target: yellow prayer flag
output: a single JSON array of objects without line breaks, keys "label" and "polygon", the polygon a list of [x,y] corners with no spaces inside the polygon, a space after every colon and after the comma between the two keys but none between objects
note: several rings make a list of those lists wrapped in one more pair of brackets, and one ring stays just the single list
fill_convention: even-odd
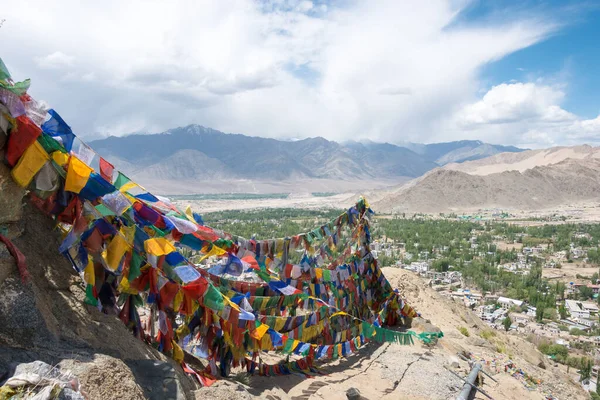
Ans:
[{"label": "yellow prayer flag", "polygon": [[223,298],[224,300],[227,304],[229,306],[235,310],[239,312],[240,311],[240,307],[235,303],[231,301],[229,297],[225,296]]},{"label": "yellow prayer flag", "polygon": [[337,312],[333,314],[332,314],[330,318],[337,316],[348,315],[350,315],[343,311],[338,311],[340,312]]},{"label": "yellow prayer flag", "polygon": [[130,284],[128,278],[124,275],[120,283],[118,288],[119,292],[133,295],[137,295],[139,292],[135,289],[130,287]]},{"label": "yellow prayer flag", "polygon": [[175,312],[179,311],[182,301],[183,303],[184,298],[184,294],[183,290],[179,290],[176,295],[173,301],[173,310],[177,311]]},{"label": "yellow prayer flag", "polygon": [[133,225],[129,227],[122,225],[120,230],[122,235],[125,237],[128,243],[134,243],[136,229],[136,225]]},{"label": "yellow prayer flag", "polygon": [[94,264],[91,258],[88,258],[88,263],[84,270],[84,279],[87,285],[90,285],[95,286],[95,275]]},{"label": "yellow prayer flag", "polygon": [[323,269],[321,268],[315,268],[315,272],[316,276],[317,279],[321,280],[323,275]]},{"label": "yellow prayer flag", "polygon": [[261,340],[262,338],[268,330],[269,328],[269,326],[265,324],[260,324],[250,335],[258,340]]},{"label": "yellow prayer flag", "polygon": [[191,205],[188,204],[185,211],[185,215],[189,221],[194,222],[196,222],[193,216],[193,211],[192,213]]},{"label": "yellow prayer flag", "polygon": [[295,339],[294,338],[291,348],[292,351],[295,350],[298,345],[299,345],[300,341]]},{"label": "yellow prayer flag", "polygon": [[133,196],[128,193],[124,192],[121,193],[132,203],[132,204],[139,200]]},{"label": "yellow prayer flag", "polygon": [[140,186],[136,183],[131,181],[122,186],[119,190],[121,191],[119,192],[125,192],[135,187],[139,187]]},{"label": "yellow prayer flag", "polygon": [[261,305],[260,310],[265,310],[267,309],[267,305],[270,299],[269,297],[264,297],[261,302]]},{"label": "yellow prayer flag", "polygon": [[261,349],[266,351],[274,349],[273,348],[273,346],[272,341],[270,335],[264,335],[261,340],[261,346],[260,344]]},{"label": "yellow prayer flag", "polygon": [[39,142],[35,141],[32,145],[27,148],[15,167],[13,169],[11,173],[16,183],[23,187],[27,187],[35,176],[49,159],[49,156]]},{"label": "yellow prayer flag", "polygon": [[173,354],[173,358],[176,362],[180,363],[183,362],[184,358],[184,353],[180,346],[178,345],[176,341],[172,340]]},{"label": "yellow prayer flag", "polygon": [[211,256],[218,256],[216,257],[223,255],[227,253],[226,251],[215,245],[212,245],[212,246],[209,252],[204,255],[200,260],[201,261]]},{"label": "yellow prayer flag", "polygon": [[121,261],[126,252],[131,248],[124,237],[122,235],[116,234],[108,246],[106,253],[106,262],[109,268],[114,271],[118,268]]},{"label": "yellow prayer flag", "polygon": [[283,328],[286,322],[286,318],[277,318],[275,321],[275,325],[274,330],[278,332],[280,332]]},{"label": "yellow prayer flag", "polygon": [[67,173],[65,188],[66,191],[70,191],[74,193],[79,193],[85,186],[93,169],[80,160],[76,156],[71,156]]},{"label": "yellow prayer flag", "polygon": [[183,324],[178,328],[177,328],[175,332],[177,338],[183,338],[191,333],[187,324]]},{"label": "yellow prayer flag", "polygon": [[175,247],[168,240],[164,238],[152,238],[145,241],[144,245],[146,252],[153,255],[158,256],[166,255],[174,251],[175,251]]},{"label": "yellow prayer flag", "polygon": [[60,151],[56,151],[52,152],[51,156],[55,163],[62,167],[63,166],[67,164],[69,160],[69,155]]}]

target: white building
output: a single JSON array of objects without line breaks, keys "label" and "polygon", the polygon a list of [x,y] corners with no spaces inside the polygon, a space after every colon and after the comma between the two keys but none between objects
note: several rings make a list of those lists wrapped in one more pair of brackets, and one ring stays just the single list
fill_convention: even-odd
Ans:
[{"label": "white building", "polygon": [[586,326],[590,328],[596,325],[596,321],[584,318],[576,318],[575,321],[580,324]]},{"label": "white building", "polygon": [[590,310],[584,307],[582,302],[578,302],[574,300],[565,300],[565,307],[573,319],[580,318],[589,319],[590,315]]},{"label": "white building", "polygon": [[508,309],[514,306],[520,307],[523,305],[523,301],[508,298],[504,297],[499,297],[497,301],[498,304],[504,309]]}]

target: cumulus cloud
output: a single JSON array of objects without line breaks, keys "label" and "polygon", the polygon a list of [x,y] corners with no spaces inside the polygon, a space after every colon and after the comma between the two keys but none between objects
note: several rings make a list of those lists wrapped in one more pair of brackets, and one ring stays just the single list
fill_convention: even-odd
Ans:
[{"label": "cumulus cloud", "polygon": [[513,144],[535,148],[557,145],[571,145],[584,142],[600,144],[600,117],[587,120],[565,110],[560,106],[565,98],[565,85],[548,85],[533,82],[525,83],[501,84],[490,88],[480,100],[463,106],[446,123],[446,129],[457,133],[462,132],[469,138],[485,137],[494,143]]},{"label": "cumulus cloud", "polygon": [[[512,123],[511,118],[540,119],[547,123],[578,120],[558,106],[565,95],[560,89],[506,85],[492,90],[480,100],[473,99],[479,88],[478,75],[482,66],[542,40],[557,30],[557,25],[547,19],[515,16],[509,21],[488,21],[484,24],[455,22],[469,1],[440,0],[405,2],[390,0],[377,2],[350,1],[338,7],[309,1],[282,0],[260,1],[249,0],[209,1],[178,0],[167,3],[142,0],[91,2],[64,0],[59,7],[48,7],[40,0],[14,3],[4,9],[7,21],[0,31],[4,60],[15,78],[32,77],[32,94],[51,103],[80,135],[124,134],[133,131],[160,131],[194,122],[225,131],[275,137],[305,137],[318,135],[338,140],[366,137],[374,140],[427,142],[463,138],[463,131],[477,132],[480,125],[499,127]],[[478,139],[494,139],[500,136],[481,135]]]},{"label": "cumulus cloud", "polygon": [[44,69],[52,69],[67,68],[73,65],[75,57],[65,54],[59,51],[57,51],[47,55],[34,58],[35,62],[39,68]]},{"label": "cumulus cloud", "polygon": [[533,119],[548,122],[558,122],[574,119],[573,115],[563,110],[556,105],[564,98],[564,91],[548,86],[540,86],[533,83],[514,83],[495,86],[486,93],[480,101],[466,106],[458,114],[459,123],[467,128],[477,125],[486,124],[504,124]]}]

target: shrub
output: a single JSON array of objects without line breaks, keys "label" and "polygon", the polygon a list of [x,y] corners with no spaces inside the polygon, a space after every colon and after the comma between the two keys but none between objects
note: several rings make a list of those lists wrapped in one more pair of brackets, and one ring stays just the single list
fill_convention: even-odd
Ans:
[{"label": "shrub", "polygon": [[542,353],[547,355],[548,354],[549,354],[550,343],[549,342],[544,340],[545,341],[541,341],[538,346],[538,350]]},{"label": "shrub", "polygon": [[479,334],[483,339],[488,340],[491,338],[496,336],[496,334],[494,331],[488,329],[481,331]]},{"label": "shrub", "polygon": [[471,336],[470,335],[466,327],[465,327],[462,326],[457,328],[461,333],[462,334],[467,337]]}]

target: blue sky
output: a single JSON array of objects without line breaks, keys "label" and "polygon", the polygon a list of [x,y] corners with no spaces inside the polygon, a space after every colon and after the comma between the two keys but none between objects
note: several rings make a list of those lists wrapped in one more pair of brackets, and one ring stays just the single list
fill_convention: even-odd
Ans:
[{"label": "blue sky", "polygon": [[323,137],[334,140],[365,139],[398,143],[409,141],[425,143],[469,139],[534,148],[600,142],[600,101],[596,95],[600,88],[600,56],[595,45],[600,32],[600,4],[591,1],[421,0],[336,1],[284,0],[174,0],[170,3],[108,0],[101,3],[66,0],[51,9],[41,0],[15,1],[0,12],[2,57],[16,79],[32,78],[31,94],[57,110],[81,137],[88,138],[139,132],[156,132],[196,123],[226,132],[281,138]]},{"label": "blue sky", "polygon": [[528,81],[542,79],[561,81],[567,84],[567,97],[563,104],[565,109],[587,118],[595,118],[600,111],[597,94],[600,90],[600,75],[594,72],[600,69],[600,54],[598,50],[598,40],[600,36],[600,3],[589,1],[577,1],[557,0],[545,1],[535,0],[512,1],[500,0],[498,1],[475,1],[465,8],[457,19],[457,23],[479,23],[483,21],[503,18],[507,19],[516,14],[541,15],[559,24],[556,31],[538,43],[508,55],[500,60],[483,66],[481,74],[482,81],[491,86],[510,81]]},{"label": "blue sky", "polygon": [[[544,2],[545,7],[539,7],[563,24],[555,33],[539,43],[509,55],[494,63],[484,66],[482,72],[482,79],[492,85],[513,80],[520,81],[529,81],[539,79],[557,80],[565,83],[567,96],[563,104],[565,109],[586,118],[595,118],[600,112],[600,103],[598,95],[600,88],[600,55],[598,47],[600,36],[600,4],[595,5],[589,2],[571,2],[566,5],[564,1]],[[474,7],[473,17],[480,12],[479,7]],[[560,19],[562,11],[564,18]]]}]

